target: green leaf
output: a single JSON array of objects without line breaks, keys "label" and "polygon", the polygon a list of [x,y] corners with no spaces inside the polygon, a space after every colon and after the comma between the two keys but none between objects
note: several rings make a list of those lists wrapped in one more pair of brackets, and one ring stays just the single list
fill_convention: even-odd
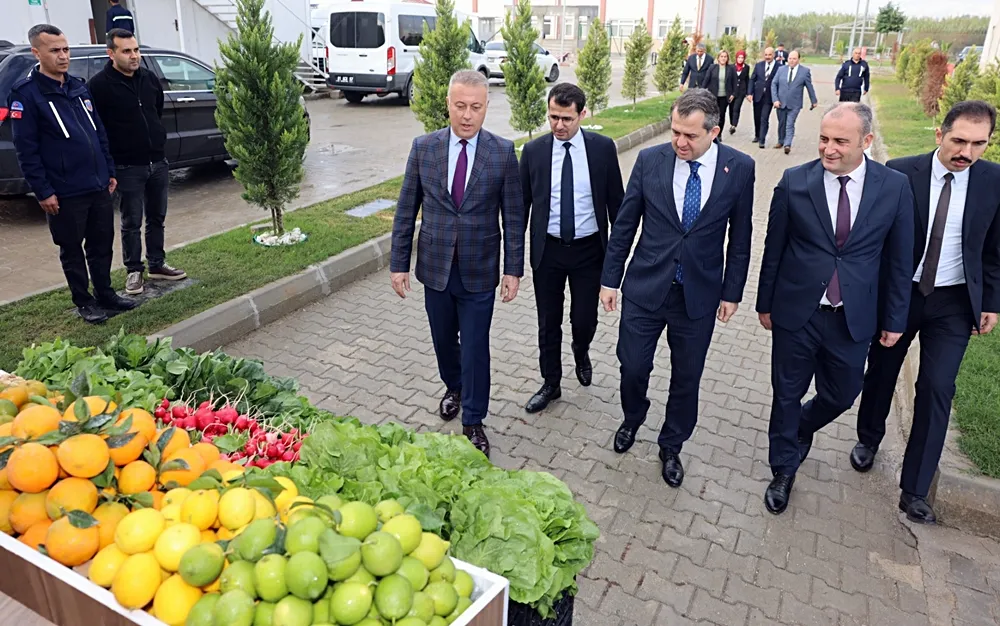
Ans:
[{"label": "green leaf", "polygon": [[120,424],[104,429],[102,432],[107,435],[112,436],[125,434],[131,430],[132,426],[132,417],[129,416]]},{"label": "green leaf", "polygon": [[240,437],[234,434],[227,434],[214,438],[212,442],[223,454],[230,454],[242,448],[244,444],[241,444]]},{"label": "green leaf", "polygon": [[208,469],[202,473],[200,477],[206,477],[215,480],[220,483],[224,480],[220,472],[216,469]]},{"label": "green leaf", "polygon": [[219,545],[223,550],[224,552],[227,551],[230,544],[232,540],[217,540],[215,543]]},{"label": "green leaf", "polygon": [[74,436],[83,432],[83,424],[79,422],[69,421],[59,421],[58,432],[68,437]]},{"label": "green leaf", "polygon": [[38,551],[45,556],[49,557],[49,554],[47,549],[44,544],[40,544],[38,547]]},{"label": "green leaf", "polygon": [[149,491],[133,494],[128,498],[141,508],[153,508],[154,504],[154,500],[152,494]]},{"label": "green leaf", "polygon": [[281,493],[284,489],[280,482],[272,478],[265,476],[255,476],[247,480],[247,486],[252,488],[261,489],[265,489],[275,496]]},{"label": "green leaf", "polygon": [[139,433],[134,432],[127,432],[123,434],[111,436],[106,439],[107,446],[111,449],[115,449],[120,448],[130,443]]},{"label": "green leaf", "polygon": [[285,550],[285,545],[286,529],[284,525],[278,524],[276,528],[276,538],[273,544],[263,551],[263,555],[272,554],[284,554]]},{"label": "green leaf", "polygon": [[91,417],[89,406],[82,398],[74,404],[74,414],[78,422],[82,423],[87,421]]},{"label": "green leaf", "polygon": [[143,453],[144,460],[155,468],[159,466],[162,454],[157,446],[150,446]]},{"label": "green leaf", "polygon": [[98,432],[109,423],[113,423],[115,416],[109,413],[102,413],[90,418],[84,425],[85,430],[94,433]]},{"label": "green leaf", "polygon": [[113,461],[109,460],[108,464],[102,473],[92,479],[92,481],[100,490],[111,486],[115,479],[114,470],[115,472],[115,465]]},{"label": "green leaf", "polygon": [[13,448],[10,448],[0,453],[0,470],[5,468],[11,455],[13,451]]},{"label": "green leaf", "polygon": [[203,475],[197,478],[188,485],[188,489],[193,491],[207,489],[218,489],[222,482],[209,476]]},{"label": "green leaf", "polygon": [[319,538],[319,549],[320,555],[329,568],[333,568],[345,559],[349,558],[361,549],[361,541],[355,538],[340,535],[331,529],[326,529],[321,534]]},{"label": "green leaf", "polygon": [[163,431],[156,443],[156,447],[161,455],[174,435],[176,430],[176,427],[171,426]]},{"label": "green leaf", "polygon": [[187,471],[191,469],[189,463],[184,459],[173,459],[163,464],[160,468],[160,473],[163,473],[171,471]]},{"label": "green leaf", "polygon": [[32,443],[36,443],[47,446],[56,445],[61,443],[67,439],[68,437],[57,430],[55,431],[51,431],[31,440]]},{"label": "green leaf", "polygon": [[0,448],[4,448],[8,446],[12,445],[19,441],[17,437],[11,436],[5,437],[0,437]]},{"label": "green leaf", "polygon": [[94,527],[98,525],[98,520],[84,511],[80,510],[74,510],[66,512],[66,515],[71,525],[79,529],[86,529]]},{"label": "green leaf", "polygon": [[76,398],[81,398],[86,397],[89,393],[89,384],[87,375],[85,371],[81,371],[74,379],[71,384],[69,390]]}]

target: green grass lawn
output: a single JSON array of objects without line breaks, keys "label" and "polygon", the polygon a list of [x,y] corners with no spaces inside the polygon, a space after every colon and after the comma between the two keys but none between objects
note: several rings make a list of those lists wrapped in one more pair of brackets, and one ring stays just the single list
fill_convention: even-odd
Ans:
[{"label": "green grass lawn", "polygon": [[[995,330],[990,335],[983,337],[972,337],[956,383],[957,389],[954,404],[956,420],[961,433],[959,447],[985,475],[1000,479],[1000,330]],[[871,94],[875,101],[881,134],[891,158],[929,152],[934,146],[934,121],[926,117],[922,108],[906,87],[899,83],[892,77],[873,77]]]},{"label": "green grass lawn", "polygon": [[[73,308],[68,289],[64,288],[29,297],[0,307],[0,369],[12,372],[25,346],[61,337],[81,346],[100,345],[121,328],[132,333],[149,334],[279,279],[299,272],[311,265],[390,231],[394,214],[391,209],[363,219],[346,215],[347,210],[377,198],[398,198],[401,177],[397,177],[356,192],[344,195],[285,214],[285,229],[298,227],[310,236],[306,242],[289,248],[270,249],[252,244],[249,228],[237,228],[172,251],[171,262],[187,271],[197,284],[148,302],[136,310],[122,314],[102,326],[89,326],[72,313]],[[675,93],[664,98],[659,96],[631,105],[606,109],[588,122],[602,126],[601,133],[616,139],[644,126],[667,118]],[[124,286],[124,269],[113,272],[112,279],[117,288]]]},{"label": "green grass lawn", "polygon": [[[824,55],[805,55],[801,57],[801,63],[806,66],[817,65],[840,65],[844,62],[837,56],[831,57]],[[850,58],[848,54],[844,59]]]}]

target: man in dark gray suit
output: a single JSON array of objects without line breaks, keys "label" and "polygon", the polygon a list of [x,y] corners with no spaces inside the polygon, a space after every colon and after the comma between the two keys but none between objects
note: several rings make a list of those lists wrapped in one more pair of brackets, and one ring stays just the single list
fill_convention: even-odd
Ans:
[{"label": "man in dark gray suit", "polygon": [[501,283],[499,273],[501,236],[504,250],[504,266],[501,293],[504,302],[511,302],[517,294],[524,261],[525,216],[516,154],[512,142],[481,129],[488,106],[488,82],[481,73],[464,69],[451,77],[448,96],[450,127],[416,138],[411,149],[396,210],[393,228],[390,268],[392,287],[402,299],[410,289],[409,272],[416,216],[422,208],[422,219],[417,253],[416,276],[426,287],[424,298],[440,374],[447,388],[438,410],[446,422],[457,416],[461,404],[464,435],[488,457],[491,448],[482,423],[488,411],[490,388],[489,335],[497,286]]},{"label": "man in dark gray suit", "polygon": [[696,46],[695,53],[689,56],[684,65],[681,78],[681,89],[692,88],[700,88],[705,87],[708,71],[714,63],[713,57],[706,52],[706,47],[703,42],[699,42]]}]

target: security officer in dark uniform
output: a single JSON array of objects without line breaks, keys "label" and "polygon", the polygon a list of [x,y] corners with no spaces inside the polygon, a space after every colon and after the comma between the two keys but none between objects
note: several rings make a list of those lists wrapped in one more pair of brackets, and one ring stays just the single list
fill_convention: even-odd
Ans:
[{"label": "security officer in dark uniform", "polygon": [[[53,240],[60,249],[60,261],[80,316],[88,323],[97,324],[107,320],[106,310],[121,311],[136,308],[137,302],[118,296],[112,287],[110,273],[113,253],[114,221],[111,195],[117,184],[113,174],[115,170],[103,125],[93,106],[90,94],[83,80],[69,75],[70,48],[65,35],[55,26],[41,23],[27,32],[33,53],[40,63],[24,78],[13,85],[8,102],[14,142],[20,168],[46,215]],[[88,269],[94,288],[94,296],[89,292]]]},{"label": "security officer in dark uniform", "polygon": [[852,52],[852,58],[844,62],[835,78],[835,93],[841,102],[859,102],[862,95],[867,93],[869,89],[870,71],[868,64],[861,56],[861,47],[856,47]]}]

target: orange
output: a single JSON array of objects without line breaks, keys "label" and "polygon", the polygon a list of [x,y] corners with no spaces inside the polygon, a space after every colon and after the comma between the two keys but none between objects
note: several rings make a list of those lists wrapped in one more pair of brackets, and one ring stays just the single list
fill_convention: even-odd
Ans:
[{"label": "orange", "polygon": [[7,478],[7,474],[6,467],[0,469],[0,490],[13,490]]},{"label": "orange", "polygon": [[132,425],[128,432],[138,432],[145,436],[148,442],[155,439],[157,434],[157,427],[155,419],[151,414],[140,408],[130,408],[125,410],[121,413],[116,425],[121,425],[127,418],[132,417]]},{"label": "orange", "polygon": [[116,466],[123,466],[140,458],[148,443],[147,437],[142,432],[136,432],[131,440],[124,445],[116,448],[109,448],[110,459],[114,462]]},{"label": "orange", "polygon": [[57,482],[48,492],[46,499],[46,510],[50,519],[56,520],[63,516],[67,511],[80,510],[89,514],[93,512],[97,506],[98,494],[96,485],[89,480],[75,477],[70,477]]},{"label": "orange", "polygon": [[9,522],[14,531],[20,534],[26,531],[35,524],[49,518],[46,511],[46,500],[48,491],[36,494],[24,493],[17,496],[10,506]]},{"label": "orange", "polygon": [[165,496],[165,492],[155,490],[151,492],[153,499],[153,508],[157,510],[161,510],[163,505],[163,501]]},{"label": "orange", "polygon": [[201,530],[201,543],[212,543],[218,540],[216,533],[212,529]]},{"label": "orange", "polygon": [[26,443],[15,449],[10,456],[7,465],[7,478],[12,487],[18,491],[30,493],[40,493],[49,488],[58,478],[59,466],[54,453],[43,445],[35,443]]},{"label": "orange", "polygon": [[243,466],[233,462],[220,459],[209,464],[207,469],[214,469],[224,476],[227,472],[235,470],[241,473],[246,470]]},{"label": "orange", "polygon": [[114,539],[115,531],[119,522],[129,513],[128,507],[121,503],[117,502],[106,502],[95,509],[92,514],[99,523],[98,527],[100,540],[99,549],[102,549],[108,545],[114,543]]},{"label": "orange", "polygon": [[71,437],[59,445],[57,455],[60,466],[72,476],[84,478],[91,478],[100,474],[107,468],[110,458],[110,453],[106,443],[100,436],[92,434],[81,434]]},{"label": "orange", "polygon": [[175,460],[182,460],[186,462],[189,469],[185,470],[171,470],[165,471],[160,474],[160,483],[165,486],[174,481],[178,485],[184,487],[188,485],[201,475],[206,470],[206,464],[203,458],[198,451],[192,448],[184,448],[165,458],[164,465]]},{"label": "orange", "polygon": [[4,424],[0,424],[0,437],[12,436],[13,422],[11,421]]},{"label": "orange", "polygon": [[47,519],[39,522],[33,525],[23,534],[18,538],[21,542],[38,551],[39,545],[44,543],[49,527],[53,524],[52,520]]},{"label": "orange", "polygon": [[16,492],[8,490],[0,491],[0,532],[11,535],[15,532],[9,521],[12,505],[19,496]]},{"label": "orange", "polygon": [[98,527],[94,526],[84,529],[77,528],[70,523],[69,517],[62,517],[50,526],[46,534],[44,545],[49,556],[58,562],[68,567],[73,567],[81,565],[91,559],[97,553],[100,541]]},{"label": "orange", "polygon": [[12,435],[22,439],[32,439],[49,432],[57,430],[61,417],[58,410],[47,406],[35,405],[20,412],[13,422]]},{"label": "orange", "polygon": [[[93,396],[89,396],[82,399],[88,405],[90,416],[113,412],[118,406],[108,398]],[[69,405],[63,415],[63,420],[76,422],[75,407],[77,401]]]},{"label": "orange", "polygon": [[219,460],[221,454],[218,448],[212,444],[205,442],[200,442],[192,446],[192,449],[198,452],[204,460],[206,467],[212,463]]},{"label": "orange", "polygon": [[19,407],[27,403],[29,394],[28,388],[24,385],[17,385],[19,386],[10,387],[0,392],[0,399],[4,399],[9,400]]},{"label": "orange", "polygon": [[[168,442],[162,452],[162,458],[167,459],[175,452],[181,449],[190,448],[190,438],[186,430],[178,428],[173,428],[173,434]],[[158,433],[154,440],[158,444],[161,437],[170,428],[162,430]]]},{"label": "orange", "polygon": [[121,474],[118,480],[119,492],[127,495],[150,491],[154,485],[156,480],[156,471],[148,462],[136,460],[130,463],[122,468]]}]

